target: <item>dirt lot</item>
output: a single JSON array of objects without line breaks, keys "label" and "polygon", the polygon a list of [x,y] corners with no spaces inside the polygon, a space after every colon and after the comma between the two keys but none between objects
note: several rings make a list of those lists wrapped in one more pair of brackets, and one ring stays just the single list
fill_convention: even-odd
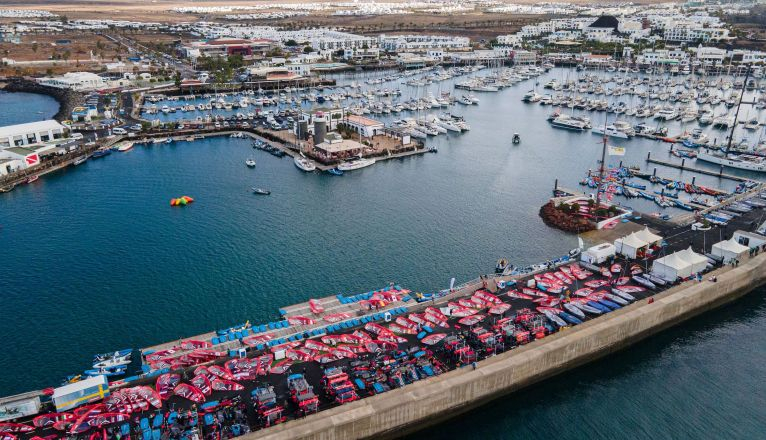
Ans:
[{"label": "dirt lot", "polygon": [[[76,18],[131,20],[162,22],[173,22],[192,21],[204,17],[198,14],[182,14],[171,12],[172,8],[182,6],[243,6],[255,4],[251,1],[237,0],[221,0],[215,1],[205,0],[192,2],[177,0],[31,0],[24,1],[15,0],[4,1],[4,7],[9,8],[41,9],[64,15],[71,19]],[[409,21],[409,15],[404,18],[400,16],[391,15],[382,17],[388,22]],[[360,20],[364,21],[374,17],[335,17],[336,20],[355,22]],[[508,3],[525,4],[540,3],[534,0],[509,0]],[[273,0],[273,3],[300,3],[307,0]],[[638,0],[633,3],[657,3],[665,0]],[[592,3],[592,0],[570,0],[571,3]],[[611,3],[629,2],[629,0],[615,0]],[[206,20],[215,16],[205,16]],[[266,4],[272,0],[265,0]],[[458,19],[464,17],[459,14]],[[398,0],[387,0],[393,2]]]}]

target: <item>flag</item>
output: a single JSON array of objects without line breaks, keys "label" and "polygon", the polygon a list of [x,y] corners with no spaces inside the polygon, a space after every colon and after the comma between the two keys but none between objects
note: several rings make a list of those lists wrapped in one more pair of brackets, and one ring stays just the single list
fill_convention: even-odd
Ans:
[{"label": "flag", "polygon": [[625,154],[625,147],[611,146],[611,144],[608,148],[608,154],[611,156],[624,156]]}]

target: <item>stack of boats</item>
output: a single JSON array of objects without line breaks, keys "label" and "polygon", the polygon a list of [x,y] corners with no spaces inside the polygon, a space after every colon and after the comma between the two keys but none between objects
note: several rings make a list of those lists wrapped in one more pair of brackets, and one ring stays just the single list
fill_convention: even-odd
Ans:
[{"label": "stack of boats", "polygon": [[93,369],[84,370],[85,375],[90,376],[96,376],[100,375],[107,376],[115,376],[125,374],[127,367],[127,365],[131,363],[132,349],[126,349],[108,353],[95,355],[93,361]]}]

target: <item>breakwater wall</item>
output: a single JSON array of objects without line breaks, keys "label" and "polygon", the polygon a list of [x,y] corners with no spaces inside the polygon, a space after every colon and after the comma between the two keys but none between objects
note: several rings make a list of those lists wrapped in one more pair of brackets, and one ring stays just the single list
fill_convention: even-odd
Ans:
[{"label": "breakwater wall", "polygon": [[622,309],[492,358],[479,362],[477,370],[468,367],[382,394],[247,435],[243,439],[280,439],[333,440],[357,438],[396,438],[455,416],[492,400],[617,351],[660,331],[734,300],[766,282],[766,254],[761,254],[734,268],[724,268],[715,272],[719,282],[688,282],[654,296],[652,302],[642,300]]},{"label": "breakwater wall", "polygon": [[54,119],[61,121],[70,119],[72,111],[75,107],[82,105],[85,101],[85,96],[81,93],[66,89],[62,89],[40,85],[40,84],[27,78],[19,77],[9,78],[4,82],[3,90],[10,92],[21,92],[42,94],[50,96],[56,100],[59,104],[59,111],[54,115]]}]

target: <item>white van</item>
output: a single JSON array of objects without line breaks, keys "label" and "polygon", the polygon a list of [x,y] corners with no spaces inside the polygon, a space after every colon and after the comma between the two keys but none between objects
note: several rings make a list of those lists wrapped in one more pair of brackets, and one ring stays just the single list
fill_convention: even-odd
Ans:
[{"label": "white van", "polygon": [[124,129],[120,127],[116,127],[112,129],[112,133],[116,135],[123,135],[127,134],[127,131]]},{"label": "white van", "polygon": [[75,133],[71,133],[69,137],[72,139],[76,140],[80,140],[84,138],[84,136],[82,133],[76,132]]}]

